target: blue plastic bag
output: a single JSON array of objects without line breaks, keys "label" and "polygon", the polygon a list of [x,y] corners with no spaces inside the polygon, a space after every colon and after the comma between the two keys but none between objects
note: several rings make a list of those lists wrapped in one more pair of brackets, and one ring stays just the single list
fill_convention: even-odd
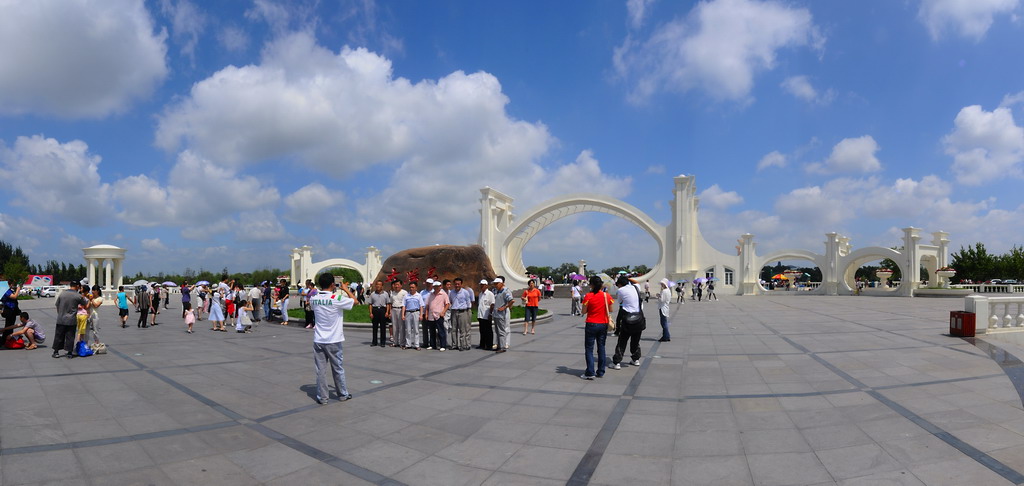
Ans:
[{"label": "blue plastic bag", "polygon": [[76,354],[80,357],[85,357],[92,356],[94,353],[92,349],[88,345],[85,341],[81,341],[77,343]]}]

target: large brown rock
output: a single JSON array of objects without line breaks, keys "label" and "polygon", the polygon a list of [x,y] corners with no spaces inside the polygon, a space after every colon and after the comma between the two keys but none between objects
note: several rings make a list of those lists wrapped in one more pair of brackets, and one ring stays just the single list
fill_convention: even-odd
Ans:
[{"label": "large brown rock", "polygon": [[424,281],[429,277],[437,279],[453,279],[460,276],[466,285],[475,289],[481,279],[493,280],[496,275],[483,248],[478,245],[467,246],[439,245],[404,250],[388,257],[383,264],[381,272],[373,280],[387,282],[397,277],[407,284],[414,279],[422,286]]}]

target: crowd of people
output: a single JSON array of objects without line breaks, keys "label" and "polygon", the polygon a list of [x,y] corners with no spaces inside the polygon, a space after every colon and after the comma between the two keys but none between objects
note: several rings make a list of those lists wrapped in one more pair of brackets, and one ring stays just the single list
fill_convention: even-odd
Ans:
[{"label": "crowd of people", "polygon": [[[427,279],[421,289],[419,282],[394,279],[386,291],[383,281],[374,282],[371,290],[336,283],[334,275],[320,274],[316,283],[308,279],[296,292],[305,316],[305,328],[313,330],[314,361],[317,377],[317,402],[327,403],[327,373],[331,372],[340,400],[350,399],[342,366],[343,314],[364,301],[371,318],[371,346],[392,347],[408,350],[467,351],[474,348],[470,323],[475,308],[479,337],[476,348],[501,353],[510,350],[510,310],[517,302],[502,276],[478,282],[476,292],[461,279]],[[614,283],[618,289],[614,299],[599,276],[590,278],[586,293],[580,280],[571,285],[571,315],[585,316],[584,344],[587,367],[581,378],[588,380],[604,376],[606,369],[620,369],[624,362],[637,367],[641,359],[640,337],[647,324],[641,306],[652,297],[649,281],[640,284],[622,274]],[[239,333],[248,333],[260,320],[269,320],[273,308],[280,312],[281,324],[289,325],[288,310],[292,292],[286,279],[273,286],[268,282],[249,288],[225,277],[218,284],[184,282],[180,289],[183,317],[190,335],[197,321],[210,320],[212,331],[226,332],[231,326]],[[98,310],[104,303],[100,287],[74,283],[56,298],[57,323],[52,346],[55,359],[63,348],[66,358],[76,358],[78,342],[98,344]],[[145,285],[129,295],[122,285],[114,297],[122,329],[128,326],[130,305],[138,312],[137,328],[142,329],[158,325],[157,316],[169,307],[170,291],[162,285]],[[17,287],[12,286],[1,300],[5,319],[13,312],[22,322],[9,327],[13,336],[26,340],[28,350],[47,340],[46,332],[24,312],[17,311]],[[532,279],[517,300],[526,308],[522,334],[535,333],[540,300],[551,296]],[[670,341],[668,312],[674,284],[663,278],[656,295],[662,332],[660,342]],[[707,300],[715,299],[713,281],[704,286],[695,285],[693,299],[700,300],[705,289]],[[606,355],[605,345],[609,331],[618,337],[610,363]],[[618,300],[618,313],[613,317],[614,301]]]},{"label": "crowd of people", "polygon": [[[449,350],[467,351],[472,348],[471,329],[472,309],[476,309],[480,338],[477,348],[502,353],[510,348],[510,310],[516,301],[510,290],[505,287],[504,277],[500,276],[489,282],[486,278],[478,283],[478,291],[474,292],[461,278],[437,280],[428,277],[421,290],[417,281],[408,282],[408,286],[400,279],[391,280],[391,290],[385,290],[383,281],[374,282],[372,291],[367,293],[366,298],[372,324],[371,346],[392,347],[415,350],[435,350],[442,352]],[[541,294],[532,279],[528,289],[520,296],[527,309],[527,317],[524,323],[523,334],[536,333],[536,318]]]}]

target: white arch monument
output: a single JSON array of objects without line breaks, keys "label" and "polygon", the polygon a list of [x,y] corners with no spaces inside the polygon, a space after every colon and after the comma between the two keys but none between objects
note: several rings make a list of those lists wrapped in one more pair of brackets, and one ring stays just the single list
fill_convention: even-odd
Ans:
[{"label": "white arch monument", "polygon": [[903,251],[880,247],[869,247],[853,250],[847,237],[834,233],[826,233],[825,252],[821,254],[801,249],[778,250],[761,257],[757,256],[754,235],[746,234],[739,237],[736,256],[715,250],[702,236],[697,220],[699,204],[694,176],[681,175],[673,178],[672,220],[666,225],[660,225],[639,209],[623,201],[597,194],[572,194],[545,201],[521,217],[514,214],[513,198],[489,187],[481,189],[481,226],[479,242],[487,254],[495,271],[521,287],[527,285],[526,270],[522,257],[523,248],[541,230],[563,217],[584,212],[599,212],[619,217],[643,229],[657,242],[660,254],[654,268],[640,280],[667,278],[673,280],[712,276],[718,277],[721,291],[733,291],[739,295],[755,295],[766,291],[759,283],[760,270],[764,265],[777,260],[810,260],[822,270],[823,283],[811,293],[830,295],[849,295],[855,291],[854,273],[863,263],[888,258],[896,262],[903,276],[903,282],[896,291],[897,295],[912,296],[920,280],[920,267],[924,266],[933,277],[937,269],[948,265],[948,234],[941,231],[933,233],[931,245],[921,243],[921,230],[913,227],[904,228]]},{"label": "white arch monument", "polygon": [[739,256],[725,254],[715,249],[703,238],[696,220],[698,203],[694,176],[678,176],[673,179],[672,221],[667,225],[660,225],[639,209],[621,200],[598,194],[572,194],[545,201],[521,217],[513,215],[513,198],[489,187],[481,188],[481,229],[479,242],[484,248],[495,271],[506,276],[510,282],[523,286],[527,285],[526,270],[522,260],[522,249],[539,231],[558,220],[570,215],[585,212],[599,212],[619,217],[638,226],[654,238],[659,248],[658,260],[651,272],[640,279],[660,279],[663,275],[673,279],[690,279],[708,274],[720,276],[721,284],[729,288],[734,286],[735,271],[739,266]]},{"label": "white arch monument", "polygon": [[329,259],[318,262],[312,262],[312,246],[305,246],[291,250],[290,281],[293,285],[301,285],[306,279],[312,279],[321,271],[330,268],[346,268],[358,271],[364,282],[370,282],[380,270],[382,266],[381,252],[376,248],[371,246],[367,249],[365,263],[359,263],[352,260],[339,258]]},{"label": "white arch monument", "polygon": [[105,278],[101,287],[106,291],[115,291],[123,282],[123,266],[126,250],[112,245],[101,244],[82,249],[87,268],[87,276],[90,285],[97,285],[97,270],[103,267],[103,274]]},{"label": "white arch monument", "polygon": [[849,238],[835,233],[826,233],[825,254],[818,254],[805,250],[792,249],[778,250],[764,256],[757,256],[753,235],[745,234],[740,237],[740,256],[743,279],[737,293],[741,295],[754,295],[765,291],[758,282],[760,269],[774,261],[785,260],[807,260],[813,262],[822,272],[822,284],[810,293],[826,295],[852,295],[855,291],[854,273],[864,263],[885,259],[892,259],[901,271],[902,281],[895,293],[902,296],[913,296],[921,279],[920,268],[924,267],[932,278],[943,282],[944,278],[935,275],[937,269],[949,265],[949,244],[948,233],[941,231],[932,233],[931,244],[921,244],[921,229],[913,227],[903,228],[904,233],[902,250],[880,247],[866,247],[853,250]]}]

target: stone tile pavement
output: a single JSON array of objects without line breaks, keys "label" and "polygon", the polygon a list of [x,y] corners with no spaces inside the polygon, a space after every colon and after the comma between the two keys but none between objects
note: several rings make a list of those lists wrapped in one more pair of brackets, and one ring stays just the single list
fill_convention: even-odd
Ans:
[{"label": "stone tile pavement", "polygon": [[[642,365],[609,372],[602,380],[581,381],[583,336],[580,319],[568,316],[568,300],[544,301],[557,316],[538,325],[538,335],[513,334],[510,353],[401,351],[393,348],[369,348],[369,330],[348,328],[344,363],[353,400],[316,406],[309,331],[264,324],[253,334],[217,333],[198,322],[195,334],[185,334],[179,308],[165,311],[155,329],[119,328],[113,309],[104,307],[101,335],[112,354],[71,360],[50,358],[50,349],[0,351],[0,482],[5,485],[28,484],[276,484],[544,485],[548,484],[799,485],[828,484],[984,485],[1024,483],[1024,412],[1019,391],[1007,376],[1021,373],[1024,341],[1014,336],[967,341],[945,336],[948,311],[959,308],[960,300],[772,295],[767,297],[722,297],[721,302],[673,304],[673,341],[660,344],[655,304],[649,304]],[[24,306],[53,333],[52,298]]]}]

